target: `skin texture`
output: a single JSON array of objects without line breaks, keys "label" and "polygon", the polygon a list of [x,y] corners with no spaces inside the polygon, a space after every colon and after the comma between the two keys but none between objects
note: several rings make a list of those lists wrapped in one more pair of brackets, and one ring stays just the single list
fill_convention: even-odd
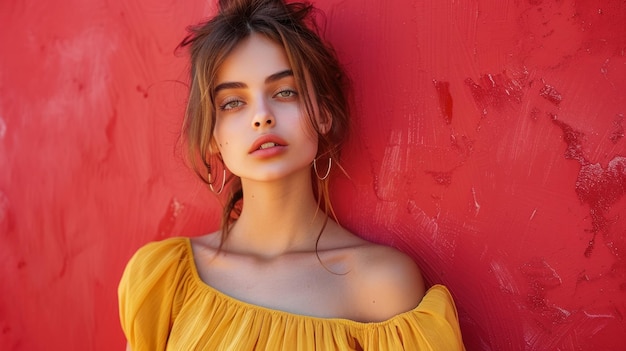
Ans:
[{"label": "skin texture", "polygon": [[[221,251],[219,232],[192,239],[192,244],[196,265],[203,281],[230,296],[253,304],[294,313],[319,317],[346,318],[363,322],[382,321],[415,307],[423,297],[424,285],[418,268],[409,257],[391,248],[372,244],[343,229],[333,221],[329,220],[319,242],[316,256],[316,241],[326,216],[319,210],[311,188],[311,163],[317,152],[317,140],[299,102],[294,77],[285,73],[291,69],[282,46],[258,34],[252,34],[232,51],[218,71],[215,100],[218,110],[213,141],[229,171],[241,178],[245,203],[241,216],[233,226]],[[260,138],[268,136],[280,141],[281,146],[258,152],[250,149]]]}]

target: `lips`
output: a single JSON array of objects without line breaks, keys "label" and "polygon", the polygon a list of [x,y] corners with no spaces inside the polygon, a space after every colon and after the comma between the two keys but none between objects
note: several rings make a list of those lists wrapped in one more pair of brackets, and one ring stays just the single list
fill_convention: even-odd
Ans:
[{"label": "lips", "polygon": [[277,147],[282,147],[287,146],[287,142],[281,138],[275,135],[268,134],[260,137],[256,139],[249,150],[249,153],[253,153],[253,152],[261,150],[265,150]]}]

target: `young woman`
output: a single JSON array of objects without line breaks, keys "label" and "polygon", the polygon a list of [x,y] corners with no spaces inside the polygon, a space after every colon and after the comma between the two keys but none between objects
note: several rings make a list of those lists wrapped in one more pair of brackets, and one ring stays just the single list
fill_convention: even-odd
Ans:
[{"label": "young woman", "polygon": [[409,257],[391,248],[372,244],[345,230],[334,221],[328,195],[329,174],[338,167],[338,154],[348,128],[348,109],[345,78],[331,50],[315,34],[310,5],[270,0],[222,0],[217,16],[193,29],[181,46],[189,47],[191,58],[191,88],[184,128],[193,167],[217,194],[229,194],[223,216],[223,224],[219,232],[195,238],[173,238],[141,247],[128,264],[119,287],[121,322],[131,350],[463,350],[454,303],[445,287],[437,285],[426,291],[419,270]]}]

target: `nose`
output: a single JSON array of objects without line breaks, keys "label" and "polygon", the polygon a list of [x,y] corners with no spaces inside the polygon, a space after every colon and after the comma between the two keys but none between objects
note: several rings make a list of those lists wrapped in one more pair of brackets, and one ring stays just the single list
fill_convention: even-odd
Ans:
[{"label": "nose", "polygon": [[253,125],[255,128],[259,128],[263,125],[270,126],[274,124],[274,118],[270,116],[267,116],[266,118],[254,121]]},{"label": "nose", "polygon": [[257,109],[253,117],[252,122],[252,128],[257,129],[267,127],[273,127],[276,122],[274,117],[271,111],[267,105],[264,101],[260,101],[258,105],[257,104]]}]

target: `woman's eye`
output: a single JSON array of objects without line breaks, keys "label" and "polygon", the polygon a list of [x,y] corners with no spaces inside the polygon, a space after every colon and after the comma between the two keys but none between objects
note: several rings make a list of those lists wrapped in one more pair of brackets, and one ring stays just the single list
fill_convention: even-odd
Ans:
[{"label": "woman's eye", "polygon": [[283,98],[291,98],[296,96],[297,94],[295,91],[291,90],[282,90],[276,94],[276,97]]},{"label": "woman's eye", "polygon": [[243,101],[237,100],[231,100],[233,101],[229,101],[221,105],[220,108],[222,110],[231,110],[239,107],[243,105]]}]

